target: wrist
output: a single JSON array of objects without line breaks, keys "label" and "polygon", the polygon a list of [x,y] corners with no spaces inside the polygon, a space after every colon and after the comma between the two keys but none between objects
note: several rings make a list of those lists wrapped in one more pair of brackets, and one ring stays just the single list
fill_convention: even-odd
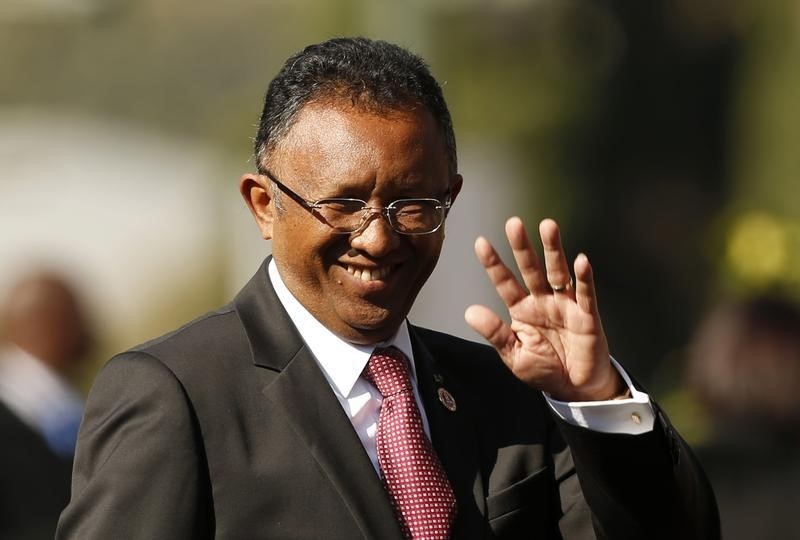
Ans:
[{"label": "wrist", "polygon": [[581,402],[602,401],[610,401],[631,398],[631,391],[627,384],[618,371],[611,365],[612,372],[610,380],[603,384],[596,386],[592,389],[586,389],[582,392],[578,392],[567,401]]},{"label": "wrist", "polygon": [[604,394],[597,394],[603,396],[592,401],[610,401],[631,398],[631,391],[630,389],[618,371],[612,367],[613,373],[613,382],[611,386],[611,390],[607,390]]}]

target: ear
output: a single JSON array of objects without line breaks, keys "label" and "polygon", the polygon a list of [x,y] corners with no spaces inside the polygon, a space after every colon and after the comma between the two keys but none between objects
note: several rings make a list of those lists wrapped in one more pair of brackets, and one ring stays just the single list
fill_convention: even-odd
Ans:
[{"label": "ear", "polygon": [[463,183],[463,177],[459,174],[455,174],[451,179],[449,189],[451,200],[451,204],[453,204],[461,190]]},{"label": "ear", "polygon": [[266,240],[272,239],[272,230],[275,217],[275,210],[271,193],[267,180],[264,176],[256,174],[248,173],[242,176],[240,180],[239,187],[240,192],[244,200],[251,212],[261,232],[262,237]]}]

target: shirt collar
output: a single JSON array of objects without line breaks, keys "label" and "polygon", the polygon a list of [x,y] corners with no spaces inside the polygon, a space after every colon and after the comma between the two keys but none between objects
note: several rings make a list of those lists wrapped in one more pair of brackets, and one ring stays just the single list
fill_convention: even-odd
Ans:
[{"label": "shirt collar", "polygon": [[345,341],[328,329],[305,308],[287,288],[278,271],[275,261],[271,259],[268,266],[269,277],[278,298],[318,363],[329,383],[335,391],[343,397],[347,397],[363,371],[375,347],[394,346],[404,353],[409,360],[409,367],[412,379],[416,383],[416,375],[413,354],[407,322],[403,322],[394,336],[389,340],[369,345],[358,345]]}]

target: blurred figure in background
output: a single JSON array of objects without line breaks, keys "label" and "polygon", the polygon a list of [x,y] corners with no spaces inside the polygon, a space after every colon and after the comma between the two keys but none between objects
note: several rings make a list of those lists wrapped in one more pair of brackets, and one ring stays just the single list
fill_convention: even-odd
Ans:
[{"label": "blurred figure in background", "polygon": [[784,300],[761,298],[718,307],[701,328],[689,366],[689,378],[692,388],[710,413],[714,431],[713,443],[697,450],[717,494],[724,538],[729,540],[763,538],[800,538],[800,527],[796,514],[800,506],[800,308]]},{"label": "blurred figure in background", "polygon": [[82,410],[82,399],[68,382],[68,377],[84,358],[90,341],[88,327],[78,300],[72,289],[61,277],[51,273],[39,272],[25,277],[13,286],[0,308],[0,455],[0,539],[20,540],[53,538],[59,514],[69,500],[70,480],[74,451]]}]

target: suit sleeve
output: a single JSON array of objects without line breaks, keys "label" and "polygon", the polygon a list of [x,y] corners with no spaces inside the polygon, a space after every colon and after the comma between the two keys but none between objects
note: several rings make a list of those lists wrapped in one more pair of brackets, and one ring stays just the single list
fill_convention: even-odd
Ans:
[{"label": "suit sleeve", "polygon": [[193,412],[179,381],[167,367],[150,355],[134,352],[115,357],[103,369],[94,384],[88,399],[77,447],[73,473],[71,501],[61,516],[56,536],[58,540],[73,539],[204,538],[209,535],[212,512],[202,442]]},{"label": "suit sleeve", "polygon": [[558,419],[559,430],[569,446],[583,496],[591,509],[594,528],[599,539],[720,539],[719,518],[713,491],[699,464],[689,448],[670,424],[655,403],[656,421],[653,432],[637,435],[599,433]]}]

